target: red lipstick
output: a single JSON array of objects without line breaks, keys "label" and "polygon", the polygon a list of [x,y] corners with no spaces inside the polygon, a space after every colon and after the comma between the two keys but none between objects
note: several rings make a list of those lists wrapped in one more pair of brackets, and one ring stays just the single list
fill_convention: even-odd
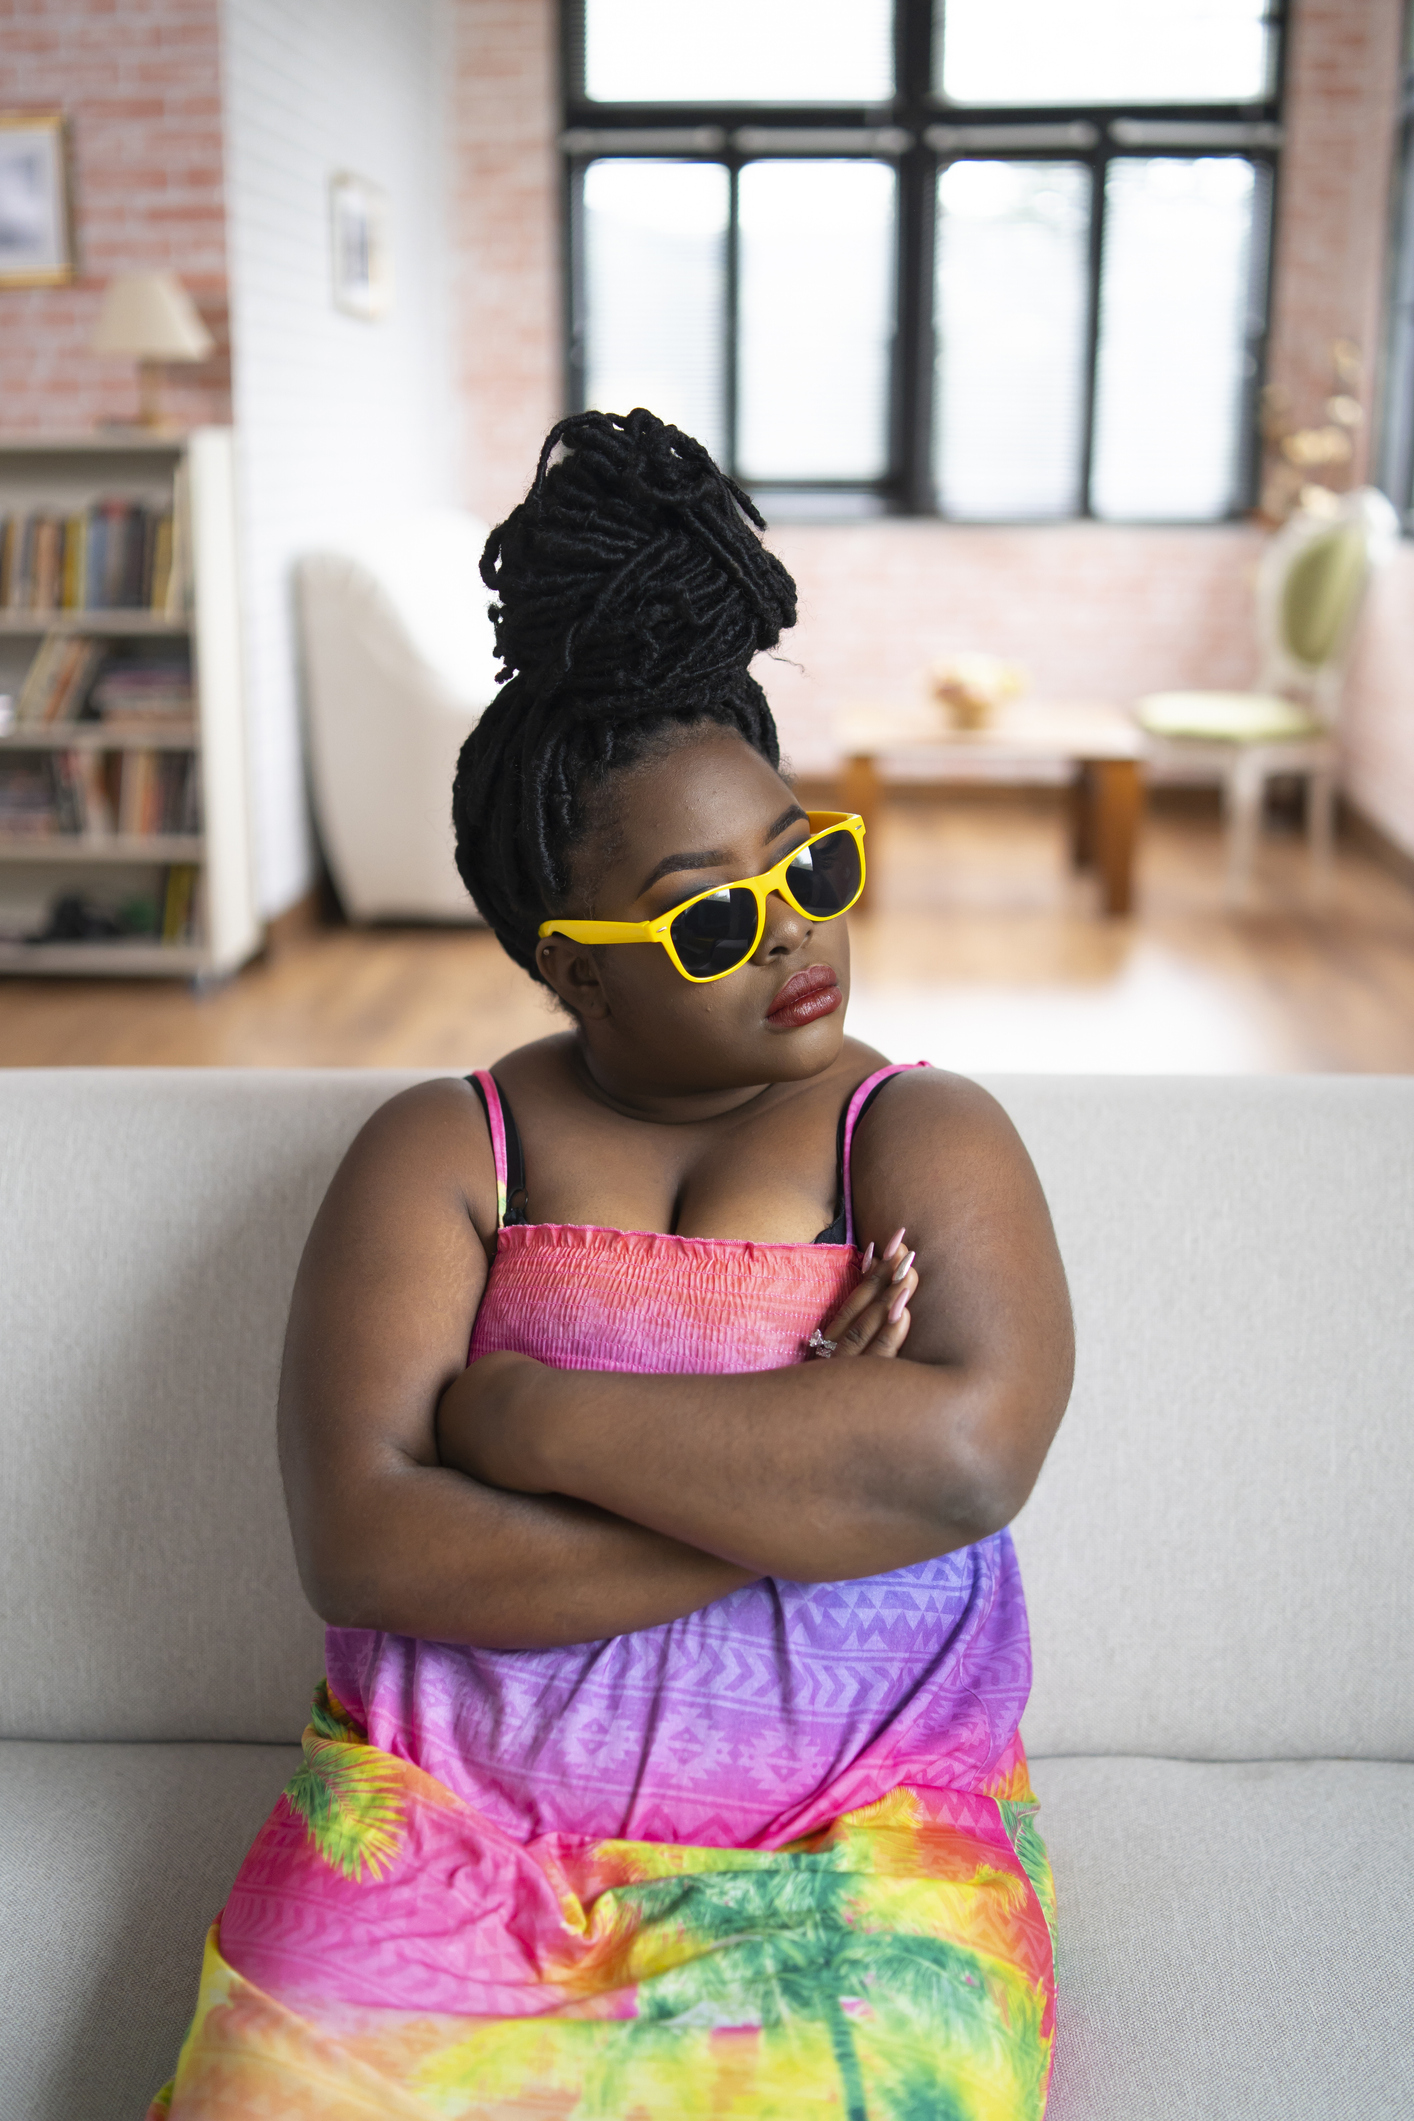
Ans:
[{"label": "red lipstick", "polygon": [[825,965],[814,965],[796,974],[783,985],[767,1013],[767,1020],[772,1028],[785,1031],[803,1027],[829,1015],[841,1006],[842,996],[834,969]]}]

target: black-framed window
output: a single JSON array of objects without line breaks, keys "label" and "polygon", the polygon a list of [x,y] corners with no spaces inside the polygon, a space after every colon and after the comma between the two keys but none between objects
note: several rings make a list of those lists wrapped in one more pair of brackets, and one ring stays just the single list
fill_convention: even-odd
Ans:
[{"label": "black-framed window", "polygon": [[1414,531],[1414,5],[1406,8],[1389,284],[1388,327],[1377,472],[1382,487],[1399,512],[1406,532]]},{"label": "black-framed window", "polygon": [[618,411],[642,402],[703,438],[724,465],[782,513],[938,513],[955,520],[1221,520],[1252,505],[1281,113],[1284,0],[562,0],[569,404]]}]

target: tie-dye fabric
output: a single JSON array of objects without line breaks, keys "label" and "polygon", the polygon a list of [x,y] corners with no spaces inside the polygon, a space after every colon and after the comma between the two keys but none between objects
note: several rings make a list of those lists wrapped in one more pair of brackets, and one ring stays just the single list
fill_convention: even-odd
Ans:
[{"label": "tie-dye fabric", "polygon": [[[493,1652],[356,1630],[329,1630],[328,1673],[305,1738],[306,1761],[253,1846],[207,1947],[198,2010],[173,2084],[152,2109],[188,2121],[250,2115],[455,2117],[462,2121],[778,2121],[1037,2121],[1045,2105],[1053,2013],[1049,1876],[1017,1731],[1031,1676],[1024,1600],[1008,1534],[935,1561],[863,1581],[806,1585],[766,1579],[662,1628],[546,1652]],[[502,1231],[470,1352],[512,1347],[561,1366],[683,1375],[790,1364],[859,1276],[854,1246],[774,1246],[532,1224]]]}]

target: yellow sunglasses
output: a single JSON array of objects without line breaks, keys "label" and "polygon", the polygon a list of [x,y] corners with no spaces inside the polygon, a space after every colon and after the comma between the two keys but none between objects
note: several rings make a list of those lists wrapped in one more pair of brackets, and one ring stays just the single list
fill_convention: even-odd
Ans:
[{"label": "yellow sunglasses", "polygon": [[653,942],[662,945],[681,976],[695,983],[708,983],[726,977],[752,958],[764,934],[767,896],[776,891],[806,920],[817,922],[839,917],[858,900],[865,880],[864,823],[858,814],[830,811],[805,813],[812,830],[810,837],[766,873],[704,891],[655,919],[639,922],[549,920],[540,925],[539,937],[558,935],[586,944]]}]

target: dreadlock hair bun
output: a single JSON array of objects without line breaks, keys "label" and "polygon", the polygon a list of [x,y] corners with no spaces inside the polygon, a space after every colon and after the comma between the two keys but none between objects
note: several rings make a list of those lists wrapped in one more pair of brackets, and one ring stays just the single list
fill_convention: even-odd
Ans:
[{"label": "dreadlock hair bun", "polygon": [[499,600],[491,606],[502,687],[460,752],[452,803],[458,872],[508,955],[534,975],[538,925],[565,902],[571,852],[589,823],[588,800],[609,774],[644,757],[671,727],[712,721],[735,730],[774,766],[780,762],[777,733],[764,693],[748,672],[749,661],[796,621],[795,583],[758,536],[765,523],[748,496],[720,470],[701,444],[642,408],[622,416],[590,411],[562,420],[549,432],[528,497],[490,534],[481,563],[481,577]]}]

